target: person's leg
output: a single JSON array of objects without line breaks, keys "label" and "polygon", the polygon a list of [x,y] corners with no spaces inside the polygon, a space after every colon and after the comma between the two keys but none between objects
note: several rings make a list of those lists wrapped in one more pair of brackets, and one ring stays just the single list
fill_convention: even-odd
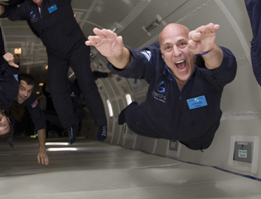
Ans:
[{"label": "person's leg", "polygon": [[245,3],[250,20],[253,34],[253,38],[251,44],[251,58],[253,70],[256,78],[260,86],[261,86],[261,10],[261,1],[259,0],[245,0]]},{"label": "person's leg", "polygon": [[98,89],[92,76],[92,72],[90,66],[90,48],[84,45],[84,43],[79,45],[77,49],[75,49],[70,58],[70,62],[71,66],[73,69],[78,80],[78,83],[81,90],[87,106],[94,119],[99,127],[99,129],[97,135],[97,139],[101,141],[107,138],[107,120],[105,114],[103,103],[99,93]]},{"label": "person's leg", "polygon": [[157,131],[156,125],[155,128],[152,128],[151,123],[150,125],[146,119],[147,115],[143,105],[138,105],[138,103],[134,101],[124,109],[123,109],[119,115],[118,120],[118,122],[120,125],[125,123],[126,122],[129,128],[137,134],[140,135],[153,138],[163,138],[168,139],[159,131]]},{"label": "person's leg", "polygon": [[68,129],[68,134],[69,140],[71,144],[75,141],[78,131],[79,127],[78,126],[78,122],[74,114],[72,102],[70,96],[70,88],[69,81],[67,75],[69,64],[66,60],[61,59],[49,55],[48,58],[48,63],[49,65],[48,72],[50,87],[50,91],[55,109],[63,127]]}]

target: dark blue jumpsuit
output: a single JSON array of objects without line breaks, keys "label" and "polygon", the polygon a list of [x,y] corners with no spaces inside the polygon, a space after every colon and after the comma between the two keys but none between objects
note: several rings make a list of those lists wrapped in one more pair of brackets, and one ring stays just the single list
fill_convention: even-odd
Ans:
[{"label": "dark blue jumpsuit", "polygon": [[[205,149],[209,147],[219,126],[222,113],[220,106],[222,92],[225,85],[233,80],[236,74],[236,70],[237,64],[234,56],[227,48],[222,48],[224,56],[221,66],[219,68],[212,70],[205,68],[203,59],[200,57],[202,62],[196,63],[195,70],[181,91],[179,90],[174,76],[164,62],[161,55],[160,49],[153,46],[146,49],[140,52],[127,47],[130,51],[133,58],[133,62],[131,66],[125,70],[117,70],[109,63],[109,69],[114,71],[120,75],[125,77],[138,78],[143,78],[148,82],[149,86],[147,96],[145,101],[139,105],[132,103],[123,111],[127,125],[136,133],[145,136],[156,138],[162,138],[172,140],[178,140],[189,148],[197,150]],[[205,96],[207,102],[207,106],[193,109],[189,108],[187,100],[191,99],[195,99],[201,96]]]},{"label": "dark blue jumpsuit", "polygon": [[15,101],[14,100],[13,104],[18,105],[20,105],[26,108],[27,109],[34,124],[34,130],[37,131],[42,129],[46,129],[46,121],[44,116],[40,108],[37,98],[35,94],[31,94],[31,96],[21,104],[19,104]]},{"label": "dark blue jumpsuit", "polygon": [[41,13],[40,13],[37,5],[31,0],[25,0],[21,5],[12,7],[5,7],[5,13],[0,17],[7,17],[11,20],[26,20],[35,34],[40,37],[47,50],[48,58],[48,74],[51,94],[53,98],[54,106],[64,128],[71,126],[78,123],[74,115],[72,103],[70,97],[70,88],[67,74],[69,66],[71,66],[76,75],[77,78],[84,97],[91,105],[93,117],[98,119],[97,121],[99,126],[107,124],[104,108],[98,89],[92,77],[92,72],[90,66],[90,48],[85,45],[86,39],[74,17],[74,14],[71,5],[71,0],[43,0],[41,7]]},{"label": "dark blue jumpsuit", "polygon": [[260,86],[261,86],[261,1],[259,0],[245,0],[245,3],[250,20],[253,34],[253,38],[251,42],[251,57],[254,74]]},{"label": "dark blue jumpsuit", "polygon": [[18,76],[20,72],[19,68],[16,68],[9,66],[2,56],[5,54],[4,44],[2,35],[1,26],[0,28],[0,109],[4,110],[8,118],[9,116],[9,109],[12,104],[14,99],[16,96],[18,92],[19,87]]}]

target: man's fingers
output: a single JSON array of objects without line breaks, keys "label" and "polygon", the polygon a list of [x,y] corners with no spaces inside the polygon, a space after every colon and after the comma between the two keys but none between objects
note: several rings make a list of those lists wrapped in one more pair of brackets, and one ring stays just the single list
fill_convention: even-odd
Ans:
[{"label": "man's fingers", "polygon": [[49,161],[48,157],[45,157],[45,165],[49,165]]},{"label": "man's fingers", "polygon": [[202,34],[200,33],[202,32],[195,31],[191,31],[189,34],[189,38],[195,41],[198,41],[200,38]]},{"label": "man's fingers", "polygon": [[39,155],[37,156],[38,162],[39,165],[41,163]]},{"label": "man's fingers", "polygon": [[189,40],[189,43],[188,41],[190,49],[196,49],[197,47],[197,43],[195,41],[191,40]]}]

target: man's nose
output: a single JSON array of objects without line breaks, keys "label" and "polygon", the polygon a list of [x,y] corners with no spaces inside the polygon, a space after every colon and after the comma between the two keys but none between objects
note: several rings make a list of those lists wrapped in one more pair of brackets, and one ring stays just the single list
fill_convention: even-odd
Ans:
[{"label": "man's nose", "polygon": [[180,56],[181,53],[177,46],[174,45],[173,50],[173,56],[177,57]]}]

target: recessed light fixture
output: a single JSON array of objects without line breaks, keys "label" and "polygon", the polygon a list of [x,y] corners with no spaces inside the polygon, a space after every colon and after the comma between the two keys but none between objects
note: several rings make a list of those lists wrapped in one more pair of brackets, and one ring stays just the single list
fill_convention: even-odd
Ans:
[{"label": "recessed light fixture", "polygon": [[39,83],[39,86],[43,86],[45,84],[43,83]]},{"label": "recessed light fixture", "polygon": [[14,54],[21,54],[22,53],[22,49],[20,48],[15,48],[14,50]]},{"label": "recessed light fixture", "polygon": [[38,95],[41,93],[38,91],[35,93]]},{"label": "recessed light fixture", "polygon": [[46,65],[45,67],[46,71],[48,69],[48,65]]}]

